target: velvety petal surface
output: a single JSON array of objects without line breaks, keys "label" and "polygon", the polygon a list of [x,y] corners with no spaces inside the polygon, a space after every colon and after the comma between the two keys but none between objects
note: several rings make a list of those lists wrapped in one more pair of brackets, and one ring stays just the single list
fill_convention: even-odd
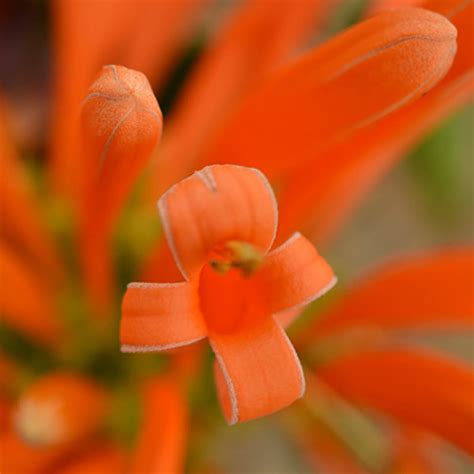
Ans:
[{"label": "velvety petal surface", "polygon": [[133,283],[129,285],[123,299],[122,306],[122,315],[120,331],[121,348],[122,352],[140,352],[168,350],[193,343],[207,336],[207,330],[200,311],[199,300],[199,295],[195,285],[187,282],[179,283]]},{"label": "velvety petal surface", "polygon": [[188,279],[197,274],[217,245],[233,240],[242,241],[252,244],[265,253],[271,247],[276,233],[277,219],[276,201],[272,190],[266,178],[258,170],[231,165],[218,165],[204,168],[170,188],[160,199],[158,206],[166,237],[176,263],[184,278]]},{"label": "velvety petal surface", "polygon": [[256,278],[246,277],[237,269],[232,269],[225,275],[219,274],[207,264],[201,272],[200,283],[200,296],[202,312],[208,328],[210,344],[216,356],[215,377],[220,402],[227,422],[232,424],[270,414],[289,405],[303,394],[305,385],[302,368],[295,351],[283,329],[271,315],[262,282]]},{"label": "velvety petal surface", "polygon": [[[282,319],[287,325],[289,317],[288,310],[299,308],[313,301],[333,287],[336,282],[336,278],[331,268],[325,260],[320,256],[312,243],[299,233],[295,233],[292,237],[280,246],[273,250],[266,256],[263,267],[259,270],[258,277],[262,279],[272,313],[282,313]],[[277,319],[281,322],[280,315],[276,314]]]},{"label": "velvety petal surface", "polygon": [[210,333],[210,341],[217,360],[215,364],[215,380],[221,406],[228,424],[232,424],[268,415],[288,406],[303,395],[305,387],[303,370],[293,347],[281,326],[271,318],[265,318],[258,324],[232,334],[218,333]]}]

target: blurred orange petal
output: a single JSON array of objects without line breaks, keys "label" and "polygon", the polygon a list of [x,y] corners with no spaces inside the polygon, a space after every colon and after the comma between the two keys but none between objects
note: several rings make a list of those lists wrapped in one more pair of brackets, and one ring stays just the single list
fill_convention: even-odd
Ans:
[{"label": "blurred orange petal", "polygon": [[147,76],[155,88],[162,84],[174,63],[179,60],[181,51],[186,47],[186,42],[195,32],[196,23],[201,19],[203,11],[213,4],[215,0],[185,0],[173,1],[149,0],[134,6],[140,18],[133,24],[133,31],[124,47],[122,62],[128,67],[141,71]]},{"label": "blurred orange petal", "polygon": [[281,210],[281,237],[288,235],[296,228],[303,228],[319,243],[331,238],[345,220],[384,173],[429,131],[461,106],[472,100],[474,89],[474,54],[472,38],[474,30],[474,1],[453,0],[433,1],[422,4],[448,16],[458,31],[458,49],[452,66],[445,78],[428,93],[412,104],[361,130],[353,136],[315,156],[315,165],[310,168],[302,166],[286,179],[280,196]]},{"label": "blurred orange petal", "polygon": [[474,423],[474,372],[469,365],[429,351],[398,348],[387,348],[356,353],[333,360],[318,369],[317,375],[343,396],[361,406],[385,413],[404,423],[419,427],[437,434],[470,453],[474,454],[474,440],[472,436],[472,427]]},{"label": "blurred orange petal", "polygon": [[76,455],[72,461],[66,462],[64,466],[57,469],[53,469],[53,474],[123,474],[125,471],[125,453],[116,446],[108,443],[96,444],[98,445],[88,449],[84,454]]},{"label": "blurred orange petal", "polygon": [[188,417],[186,403],[180,389],[174,381],[162,378],[149,381],[143,391],[143,417],[142,426],[133,455],[129,473],[134,474],[142,474],[146,472],[177,474],[183,472],[184,468],[188,426]]},{"label": "blurred orange petal", "polygon": [[437,440],[433,440],[428,434],[411,429],[405,428],[398,433],[396,433],[392,441],[394,449],[394,459],[393,474],[444,474],[448,472],[456,472],[456,470],[452,457],[440,452]]},{"label": "blurred orange petal", "polygon": [[194,343],[207,336],[207,328],[200,311],[199,295],[195,285],[187,282],[179,283],[130,283],[122,301],[122,315],[120,331],[121,351],[126,352],[163,351]]},{"label": "blurred orange petal", "polygon": [[177,104],[167,122],[167,127],[163,143],[159,153],[157,167],[154,172],[154,180],[151,187],[154,197],[159,196],[161,192],[197,168],[197,159],[203,152],[205,146],[218,130],[221,122],[237,105],[242,98],[277,66],[296,52],[298,46],[312,35],[316,35],[322,23],[327,19],[327,15],[337,2],[333,0],[280,0],[277,6],[270,1],[247,1],[238,6],[234,6],[234,10],[211,41],[202,58],[190,75]]},{"label": "blurred orange petal", "polygon": [[300,444],[307,459],[314,472],[320,472],[326,474],[370,474],[362,465],[361,466],[347,448],[330,432],[322,427],[317,426],[313,426],[300,433],[298,443]]},{"label": "blurred orange petal", "polygon": [[25,334],[34,340],[43,344],[53,345],[60,341],[63,330],[58,315],[53,296],[53,290],[44,279],[43,275],[29,265],[29,263],[4,243],[0,241],[0,282],[0,310],[2,322]]},{"label": "blurred orange petal", "polygon": [[97,432],[104,422],[107,408],[107,396],[103,388],[90,379],[76,374],[63,372],[52,372],[35,380],[22,394],[18,401],[13,415],[16,429],[23,438],[36,445],[48,446],[72,444],[83,440]]},{"label": "blurred orange petal", "polygon": [[70,451],[70,447],[41,447],[30,445],[25,442],[14,432],[9,430],[0,433],[0,472],[3,474],[36,474],[44,472],[51,468],[58,462],[65,458]]},{"label": "blurred orange petal", "polygon": [[317,166],[316,154],[347,138],[360,129],[369,126],[419,98],[443,77],[451,66],[456,49],[456,30],[444,17],[422,9],[408,8],[382,13],[351,28],[312,51],[274,75],[249,97],[226,124],[205,162],[226,162],[257,166],[271,179],[281,178],[299,165]]},{"label": "blurred orange petal", "polygon": [[14,241],[20,245],[25,252],[30,254],[43,268],[48,271],[48,275],[58,277],[61,271],[61,265],[52,239],[48,234],[41,221],[41,213],[35,201],[35,197],[28,185],[24,171],[11,139],[7,121],[7,113],[0,96],[0,170],[0,203],[2,216],[0,233],[2,237]]},{"label": "blurred orange petal", "polygon": [[472,293],[474,286],[474,248],[452,248],[396,260],[386,264],[355,282],[332,307],[325,311],[305,334],[304,339],[309,343],[318,338],[337,334],[350,329],[374,329],[389,330],[418,329],[442,331],[474,329],[474,302]]}]

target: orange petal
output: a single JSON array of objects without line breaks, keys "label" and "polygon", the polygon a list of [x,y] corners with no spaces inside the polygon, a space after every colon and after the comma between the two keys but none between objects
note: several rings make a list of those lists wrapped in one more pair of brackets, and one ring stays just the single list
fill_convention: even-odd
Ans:
[{"label": "orange petal", "polygon": [[439,447],[439,440],[425,433],[406,428],[396,433],[392,442],[394,450],[393,474],[444,474],[448,472],[456,472],[454,461],[446,452],[440,452]]},{"label": "orange petal", "polygon": [[207,330],[200,311],[199,295],[196,286],[187,282],[179,283],[133,283],[129,285],[122,304],[122,316],[120,334],[122,352],[143,352],[168,350],[193,343],[207,336]]},{"label": "orange petal", "polygon": [[41,213],[35,201],[35,197],[29,188],[27,180],[19,158],[16,153],[10,137],[4,105],[0,96],[0,167],[1,171],[0,176],[0,204],[2,216],[0,233],[4,238],[12,240],[35,259],[48,273],[48,277],[58,277],[61,273],[61,265],[53,241],[41,222]]},{"label": "orange petal", "polygon": [[281,233],[283,238],[297,228],[304,228],[318,244],[332,237],[338,229],[367,193],[390,168],[398,160],[428,132],[462,105],[472,100],[474,89],[474,54],[472,38],[474,30],[474,2],[444,0],[423,3],[426,7],[447,15],[458,30],[458,49],[452,66],[445,78],[428,93],[412,104],[369,126],[365,127],[341,144],[324,151],[324,155],[314,155],[314,165],[310,169],[306,166],[302,167],[289,176],[280,198]]},{"label": "orange petal", "polygon": [[24,391],[17,404],[14,414],[15,426],[22,438],[34,444],[44,446],[63,445],[76,443],[85,439],[96,432],[104,422],[108,402],[106,393],[102,388],[90,379],[76,374],[56,372],[44,376],[35,381]]},{"label": "orange petal", "polygon": [[279,0],[277,9],[271,2],[243,2],[237,5],[214,37],[210,39],[209,46],[190,75],[167,122],[166,130],[151,187],[154,197],[160,195],[168,187],[193,171],[208,142],[217,134],[222,121],[235,108],[241,99],[274,69],[290,57],[309,36],[314,37],[337,2],[332,0]]},{"label": "orange petal", "polygon": [[474,248],[458,248],[445,250],[409,258],[401,259],[385,265],[354,284],[333,307],[323,314],[305,336],[307,343],[317,338],[335,334],[352,329],[368,329],[399,330],[403,329],[454,330],[474,329],[474,303],[472,295],[474,272]]},{"label": "orange petal", "polygon": [[258,170],[230,165],[206,167],[170,188],[161,198],[158,205],[162,222],[168,243],[174,255],[175,262],[186,280],[198,272],[215,246],[230,240],[240,240],[250,243],[265,252],[271,247],[275,236],[277,223],[277,210],[275,197],[267,180]]},{"label": "orange petal", "polygon": [[307,54],[275,75],[247,99],[227,123],[205,162],[226,162],[257,166],[271,179],[282,177],[298,165],[316,163],[314,158],[317,153],[355,133],[359,129],[374,123],[423,95],[444,76],[451,65],[456,49],[456,30],[446,19],[439,15],[420,9],[408,8],[382,13],[353,27]]},{"label": "orange petal", "polygon": [[58,316],[53,297],[53,289],[44,281],[44,277],[31,268],[29,264],[15,252],[0,241],[0,263],[1,273],[0,310],[2,322],[14,328],[42,344],[54,345],[60,341],[63,330]]},{"label": "orange petal", "polygon": [[162,120],[161,112],[147,79],[143,74],[120,66],[105,66],[96,80],[92,85],[82,107],[81,119],[84,150],[83,158],[89,179],[86,188],[88,194],[84,204],[80,233],[80,247],[86,282],[94,298],[103,305],[110,297],[111,274],[108,251],[108,238],[126,198],[161,136]]},{"label": "orange petal", "polygon": [[9,430],[0,433],[0,472],[3,474],[37,474],[41,472],[46,472],[54,466],[54,464],[63,459],[70,452],[70,447],[40,447],[27,444],[13,431]]},{"label": "orange petal", "polygon": [[186,43],[196,33],[194,28],[205,12],[212,4],[213,0],[182,0],[175,2],[170,2],[158,0],[137,3],[129,2],[135,8],[139,18],[134,22],[132,34],[124,41],[123,63],[132,68],[142,71],[149,78],[155,89],[162,84],[174,63],[180,59],[180,54],[185,47],[190,45]]},{"label": "orange petal", "polygon": [[[91,212],[106,221],[105,226],[110,225],[110,221],[115,218],[136,179],[144,167],[152,151],[160,139],[162,127],[162,114],[146,76],[140,72],[121,66],[110,65],[104,67],[89,89],[81,109],[81,128],[85,151],[84,161],[89,164],[88,174],[95,195],[89,198],[93,204],[85,212]],[[93,179],[98,173],[98,181]]]},{"label": "orange petal", "polygon": [[156,247],[151,254],[146,260],[144,265],[140,272],[140,280],[145,281],[178,282],[182,281],[183,278],[181,273],[176,265],[173,255],[166,239],[161,238]]},{"label": "orange petal", "polygon": [[297,440],[310,464],[314,472],[321,472],[325,474],[368,474],[369,472],[358,462],[347,448],[328,430],[321,426],[312,426],[305,430],[300,430]]},{"label": "orange petal", "polygon": [[101,474],[120,474],[124,472],[125,462],[125,454],[117,447],[108,443],[101,443],[86,451],[84,454],[75,456],[74,460],[66,463],[65,466],[54,470],[54,474]]},{"label": "orange petal", "polygon": [[11,414],[11,401],[0,392],[0,434],[7,430],[7,428],[10,428]]},{"label": "orange petal", "polygon": [[470,453],[474,454],[474,440],[471,435],[474,422],[474,406],[472,395],[474,388],[474,373],[468,365],[428,351],[392,348],[357,353],[337,359],[318,369],[318,376],[330,385],[346,398],[365,407],[386,413],[402,422],[428,430],[450,441]]},{"label": "orange petal", "polygon": [[304,374],[296,353],[286,334],[279,324],[271,318],[261,318],[259,322],[237,332],[212,332],[209,337],[217,361],[215,365],[215,380],[221,406],[227,422],[231,424],[256,418],[267,415],[286,407],[302,396],[305,389]]},{"label": "orange petal", "polygon": [[[272,314],[283,312],[282,317],[288,322],[286,311],[304,306],[321,296],[333,287],[337,280],[330,266],[318,253],[314,245],[299,233],[295,233],[292,237],[283,244],[270,252],[265,259],[264,265],[257,275],[262,279],[268,292],[269,305]],[[277,314],[277,319],[281,322]]]},{"label": "orange petal", "polygon": [[181,392],[174,381],[166,379],[157,379],[149,382],[143,392],[143,423],[132,459],[131,467],[128,472],[132,474],[142,474],[146,472],[166,473],[175,474],[183,472],[185,457],[185,451],[188,427],[188,416],[185,401]]}]

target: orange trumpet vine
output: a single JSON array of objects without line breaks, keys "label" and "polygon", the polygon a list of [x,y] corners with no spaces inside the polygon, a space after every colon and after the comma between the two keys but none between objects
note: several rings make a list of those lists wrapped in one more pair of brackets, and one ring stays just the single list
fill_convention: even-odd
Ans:
[{"label": "orange trumpet vine", "polygon": [[133,283],[129,285],[122,304],[121,338],[122,352],[161,351],[186,345],[207,337],[216,356],[215,375],[219,398],[227,421],[231,424],[269,414],[288,405],[304,393],[304,377],[298,358],[279,321],[279,316],[286,310],[309,303],[334,285],[335,277],[330,267],[307,239],[297,233],[282,245],[270,251],[276,234],[278,216],[275,197],[267,180],[258,170],[230,165],[215,165],[203,169],[175,185],[159,200],[158,207],[167,239],[176,263],[185,281],[173,283]]}]

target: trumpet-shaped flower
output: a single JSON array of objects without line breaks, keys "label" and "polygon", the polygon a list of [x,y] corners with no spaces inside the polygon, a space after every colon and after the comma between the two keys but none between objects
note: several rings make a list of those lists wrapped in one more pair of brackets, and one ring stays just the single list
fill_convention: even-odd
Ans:
[{"label": "trumpet-shaped flower", "polygon": [[121,341],[123,352],[161,351],[187,345],[207,337],[216,356],[215,375],[218,394],[227,421],[231,424],[269,414],[290,404],[304,393],[304,376],[299,360],[279,321],[279,314],[311,302],[334,285],[335,277],[330,267],[306,238],[297,233],[280,246],[272,249],[276,233],[278,216],[275,197],[267,180],[258,170],[230,165],[215,165],[203,169],[172,187],[160,200],[158,206],[167,239],[176,263],[185,281],[174,283],[133,283],[129,285],[122,304]]},{"label": "trumpet-shaped flower", "polygon": [[[365,192],[416,140],[467,100],[472,90],[472,0],[404,0],[424,7],[383,12],[300,54],[301,47],[321,35],[319,27],[338,3],[330,0],[269,1],[227,2],[221,12],[228,17],[209,34],[166,118],[166,129],[143,193],[150,207],[165,189],[204,165],[227,163],[207,168],[173,187],[160,204],[168,245],[162,232],[157,243],[159,259],[147,259],[147,250],[135,241],[134,226],[148,224],[134,204],[122,213],[126,198],[161,137],[161,112],[150,87],[162,95],[164,80],[183,49],[208,0],[146,1],[57,0],[52,3],[54,34],[53,109],[47,157],[38,148],[38,189],[28,179],[25,164],[7,122],[8,91],[0,90],[0,186],[2,216],[0,234],[0,339],[8,344],[0,354],[0,469],[1,473],[79,472],[182,472],[189,416],[183,388],[189,389],[193,416],[209,406],[194,398],[194,388],[206,386],[195,377],[203,360],[190,349],[167,356],[119,356],[115,327],[121,286],[145,260],[145,281],[170,282],[132,284],[125,295],[122,334],[124,350],[170,349],[207,337],[216,353],[215,378],[225,416],[231,423],[264,415],[293,402],[304,390],[301,366],[283,329],[306,303],[329,287],[333,273],[306,239],[297,233],[282,246],[277,245],[298,228],[318,241],[330,236]],[[464,255],[453,266],[434,265],[407,280],[389,279],[391,286],[375,284],[370,291],[344,299],[296,346],[303,359],[329,386],[349,400],[434,433],[472,451],[466,440],[472,413],[465,397],[473,374],[469,368],[430,355],[364,347],[365,351],[332,359],[324,366],[313,364],[312,353],[326,347],[333,356],[340,348],[338,337],[353,329],[387,333],[417,326],[472,327],[464,311],[470,289],[453,281],[467,272]],[[126,441],[114,424],[123,421],[122,390],[139,400],[144,416],[125,427]],[[279,206],[279,237],[273,245],[277,211],[268,182],[254,169],[229,166],[229,162],[263,169],[277,191]],[[433,379],[412,396],[404,387],[423,376]],[[453,397],[433,382],[441,377],[453,383]],[[120,216],[127,229],[116,242],[112,239]],[[157,375],[165,360],[177,377]],[[118,66],[100,67],[114,61],[145,73]],[[402,391],[404,397],[394,401],[391,394]],[[57,374],[66,369],[75,381]],[[397,373],[388,378],[386,366]],[[394,302],[385,313],[386,299]],[[373,379],[384,379],[383,388]]]}]

